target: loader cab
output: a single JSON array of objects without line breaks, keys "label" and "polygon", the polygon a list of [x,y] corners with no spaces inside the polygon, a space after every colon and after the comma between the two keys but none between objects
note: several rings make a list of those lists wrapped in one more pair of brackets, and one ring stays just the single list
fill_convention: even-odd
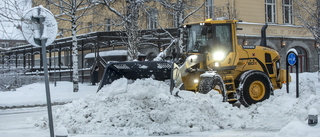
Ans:
[{"label": "loader cab", "polygon": [[233,51],[232,40],[231,24],[217,24],[203,23],[199,23],[201,24],[197,24],[186,26],[188,34],[187,39],[187,53],[198,53],[214,51],[223,51],[225,55]]},{"label": "loader cab", "polygon": [[201,54],[206,54],[207,56],[206,64],[207,64],[209,68],[215,69],[215,70],[228,68],[233,69],[238,62],[238,58],[235,52],[236,44],[235,25],[236,21],[230,21],[223,20],[219,21],[207,21],[196,23],[190,24],[186,24],[184,27],[187,33],[186,38],[187,40],[186,51],[188,55]]}]

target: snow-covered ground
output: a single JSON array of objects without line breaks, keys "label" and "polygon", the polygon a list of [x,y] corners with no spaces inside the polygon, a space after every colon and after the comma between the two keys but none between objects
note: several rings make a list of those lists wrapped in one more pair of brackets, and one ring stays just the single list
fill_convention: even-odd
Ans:
[{"label": "snow-covered ground", "polygon": [[[55,129],[61,128],[65,128],[71,136],[84,136],[88,137],[101,136],[207,136],[248,136],[305,137],[320,137],[320,124],[312,127],[307,124],[308,111],[313,108],[320,112],[320,87],[317,80],[317,73],[301,73],[299,79],[300,93],[300,97],[296,99],[295,88],[295,74],[292,74],[292,81],[290,85],[290,93],[288,94],[285,86],[280,90],[274,90],[275,94],[266,101],[246,107],[235,107],[231,104],[222,102],[222,97],[215,91],[205,95],[201,94],[197,94],[187,91],[179,91],[180,97],[171,96],[169,92],[169,86],[162,82],[150,79],[140,80],[133,82],[122,79],[116,81],[110,85],[105,86],[99,93],[96,93],[97,86],[89,86],[89,84],[80,85],[80,89],[79,93],[71,93],[72,89],[65,90],[65,88],[72,88],[71,82],[59,82],[57,87],[50,86],[53,102],[73,100],[72,102],[54,109],[53,117],[54,121]],[[30,105],[41,102],[45,104],[45,98],[44,83],[25,86],[16,91],[8,92],[0,92],[0,107],[4,106],[22,105],[26,104]],[[31,116],[26,118],[24,124],[31,124],[33,132],[37,131],[44,136],[49,136],[48,131],[47,114],[41,116]],[[5,132],[1,130],[5,123],[0,123],[0,137]],[[40,101],[28,102],[37,98],[44,98]],[[7,100],[2,100],[6,97],[10,97],[11,94],[11,99]],[[18,129],[16,134],[22,134]],[[1,117],[1,112],[6,110],[0,110],[0,119]],[[37,95],[41,92],[42,96]]]},{"label": "snow-covered ground", "polygon": [[[35,83],[18,88],[14,91],[0,92],[0,108],[10,107],[10,108],[26,106],[37,106],[46,105],[46,98],[45,83]],[[50,91],[51,99],[52,103],[56,104],[70,102],[75,99],[77,99],[85,96],[89,94],[95,94],[97,90],[97,86],[91,86],[89,83],[79,84],[79,92],[75,93],[71,91],[73,91],[73,85],[71,82],[67,82],[63,81],[65,82],[57,82],[57,86],[55,87],[53,83],[50,83]]]}]

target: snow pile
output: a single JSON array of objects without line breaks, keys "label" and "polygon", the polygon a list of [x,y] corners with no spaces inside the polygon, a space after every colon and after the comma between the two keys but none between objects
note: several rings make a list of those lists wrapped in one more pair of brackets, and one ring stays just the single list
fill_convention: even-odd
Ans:
[{"label": "snow pile", "polygon": [[[120,79],[104,87],[98,94],[77,100],[64,106],[60,109],[54,112],[54,123],[56,127],[66,127],[70,134],[94,134],[117,135],[157,135],[180,134],[186,134],[192,132],[215,131],[221,129],[238,129],[279,130],[279,136],[287,136],[289,131],[285,129],[292,129],[292,121],[306,121],[309,108],[314,108],[320,111],[320,99],[319,95],[320,91],[317,91],[315,86],[316,78],[313,78],[315,73],[303,73],[300,78],[300,98],[295,98],[295,78],[293,75],[289,94],[286,93],[285,85],[282,90],[276,90],[275,95],[263,102],[252,105],[248,108],[242,107],[233,107],[232,104],[222,102],[222,96],[215,91],[205,94],[197,94],[187,91],[179,91],[180,98],[170,95],[169,90],[169,86],[162,82],[150,79],[138,80],[132,83],[125,79]],[[36,124],[38,127],[47,129],[47,118],[41,118]],[[320,129],[318,126],[312,128]]]},{"label": "snow pile", "polygon": [[308,122],[294,121],[292,122],[291,122],[283,128],[280,131],[276,137],[319,137],[320,135],[319,130],[320,132],[320,126],[319,122],[315,127],[311,127],[306,123]]}]

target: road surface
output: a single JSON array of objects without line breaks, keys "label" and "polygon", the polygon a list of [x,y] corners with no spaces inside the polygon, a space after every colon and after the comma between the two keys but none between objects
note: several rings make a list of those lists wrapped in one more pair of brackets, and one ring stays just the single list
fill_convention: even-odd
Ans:
[{"label": "road surface", "polygon": [[[36,122],[33,122],[41,117],[47,116],[47,107],[33,107],[31,108],[24,108],[8,109],[0,110],[0,137],[50,137],[50,134],[48,130],[37,129],[33,124]],[[178,135],[164,136],[167,137],[180,137],[184,136],[189,137],[242,137],[271,137],[275,136],[278,131],[260,131],[254,130],[247,129],[243,130],[220,130],[212,132],[208,132],[192,133],[185,135]],[[100,135],[69,135],[69,137],[114,137],[116,136]],[[53,111],[59,107],[60,106],[53,106]],[[158,137],[160,136],[155,136]]]}]

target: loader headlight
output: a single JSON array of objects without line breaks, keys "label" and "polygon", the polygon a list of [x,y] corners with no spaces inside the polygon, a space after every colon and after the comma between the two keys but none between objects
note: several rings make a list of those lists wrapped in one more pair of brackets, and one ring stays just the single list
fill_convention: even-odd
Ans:
[{"label": "loader headlight", "polygon": [[215,62],[215,67],[219,67],[220,66],[219,62]]},{"label": "loader headlight", "polygon": [[224,60],[225,56],[225,53],[220,51],[216,52],[214,52],[213,55],[213,60],[216,61],[220,61]]},{"label": "loader headlight", "polygon": [[194,79],[194,83],[198,83],[200,81],[198,79]]}]

